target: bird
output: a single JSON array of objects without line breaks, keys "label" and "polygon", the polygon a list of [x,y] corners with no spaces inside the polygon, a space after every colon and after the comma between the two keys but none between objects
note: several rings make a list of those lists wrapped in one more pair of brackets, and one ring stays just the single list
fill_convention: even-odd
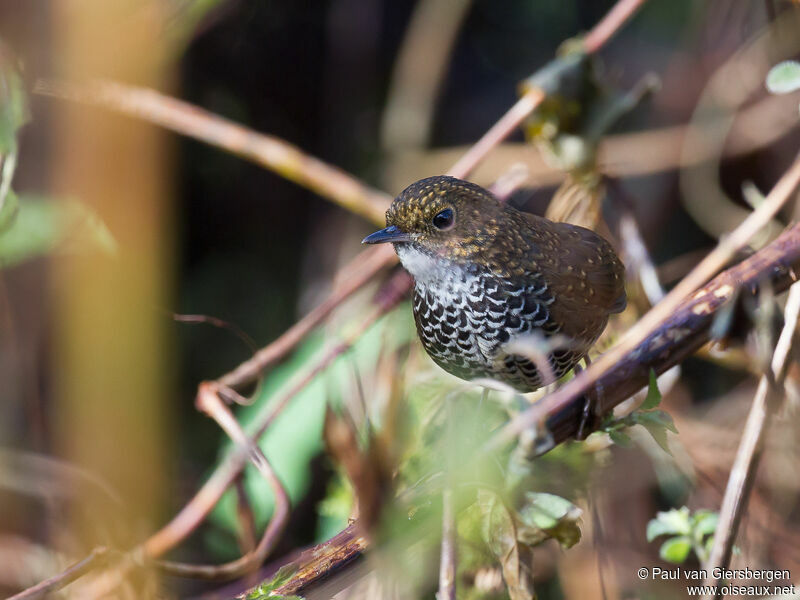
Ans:
[{"label": "bird", "polygon": [[[392,243],[401,263],[414,279],[412,307],[418,336],[426,352],[439,367],[463,380],[490,379],[500,381],[523,393],[533,391],[569,372],[584,357],[605,328],[610,315],[625,310],[624,266],[609,242],[592,230],[523,212],[501,201],[477,184],[443,175],[424,178],[410,185],[395,198],[386,212],[386,227],[365,237],[362,244]],[[518,343],[533,336],[557,344],[545,345],[544,358],[520,352]]]}]

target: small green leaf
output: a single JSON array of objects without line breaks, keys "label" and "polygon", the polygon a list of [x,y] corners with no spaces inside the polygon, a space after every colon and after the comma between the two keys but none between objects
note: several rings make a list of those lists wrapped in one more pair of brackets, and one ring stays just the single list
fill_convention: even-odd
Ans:
[{"label": "small green leaf", "polygon": [[768,91],[774,94],[785,94],[800,89],[800,63],[792,60],[787,60],[776,65],[771,68],[766,78],[766,87]]},{"label": "small green leaf", "polygon": [[661,535],[667,534],[688,535],[691,533],[691,526],[690,522],[689,511],[687,507],[683,507],[680,509],[671,509],[670,511],[658,512],[655,519],[651,520],[648,524],[647,529],[647,538],[648,542]]},{"label": "small green leaf", "polygon": [[684,562],[688,556],[692,546],[690,538],[686,536],[680,536],[671,538],[664,542],[659,550],[659,554],[662,559],[668,562],[679,564]]},{"label": "small green leaf", "polygon": [[610,430],[608,434],[612,442],[622,447],[630,447],[633,443],[632,439],[628,434],[618,430]]},{"label": "small green leaf", "polygon": [[692,525],[694,530],[701,538],[709,534],[713,534],[716,530],[719,518],[718,513],[706,510],[700,510],[692,516]]},{"label": "small green leaf", "polygon": [[658,388],[656,374],[654,370],[650,368],[648,391],[646,398],[640,407],[640,410],[650,410],[658,406],[662,400],[662,396]]},{"label": "small green leaf", "polygon": [[563,547],[568,548],[577,543],[581,537],[579,522],[582,510],[567,500],[554,494],[529,492],[525,494],[527,502],[519,512],[518,516],[521,523],[518,539],[521,535],[524,542],[533,544],[542,541],[533,533],[544,532],[546,536],[556,539]]}]

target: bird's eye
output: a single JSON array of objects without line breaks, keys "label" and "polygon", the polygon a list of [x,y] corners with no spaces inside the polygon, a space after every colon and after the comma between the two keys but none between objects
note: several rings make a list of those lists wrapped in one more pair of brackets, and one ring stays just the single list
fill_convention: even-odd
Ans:
[{"label": "bird's eye", "polygon": [[432,222],[434,226],[438,229],[442,230],[446,230],[453,226],[454,220],[454,211],[450,208],[446,208],[438,213],[434,216]]}]

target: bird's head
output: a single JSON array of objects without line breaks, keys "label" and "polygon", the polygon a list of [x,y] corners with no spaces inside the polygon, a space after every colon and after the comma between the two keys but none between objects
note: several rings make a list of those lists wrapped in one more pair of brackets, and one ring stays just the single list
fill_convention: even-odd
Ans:
[{"label": "bird's head", "polygon": [[430,257],[462,263],[474,260],[480,253],[492,243],[502,226],[503,206],[495,197],[478,185],[448,176],[434,176],[419,181],[409,186],[395,198],[386,215],[387,227],[366,237],[362,243],[373,244],[390,242],[394,244],[402,261],[412,253],[421,253]]}]

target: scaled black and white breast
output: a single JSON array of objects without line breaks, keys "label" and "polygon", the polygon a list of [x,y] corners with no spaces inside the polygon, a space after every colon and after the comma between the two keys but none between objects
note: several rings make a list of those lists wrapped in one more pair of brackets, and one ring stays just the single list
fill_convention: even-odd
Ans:
[{"label": "scaled black and white breast", "polygon": [[[419,337],[426,351],[438,365],[448,372],[463,379],[490,378],[504,382],[521,391],[536,389],[543,384],[542,375],[530,359],[510,353],[505,349],[511,341],[538,331],[547,338],[559,333],[560,326],[551,318],[550,307],[555,300],[541,274],[529,273],[519,280],[496,277],[485,268],[474,264],[462,265],[428,255],[409,245],[397,248],[400,259],[414,277],[413,313]],[[585,350],[558,349],[550,354],[549,359],[553,374],[557,379],[571,369],[584,354]]]}]

